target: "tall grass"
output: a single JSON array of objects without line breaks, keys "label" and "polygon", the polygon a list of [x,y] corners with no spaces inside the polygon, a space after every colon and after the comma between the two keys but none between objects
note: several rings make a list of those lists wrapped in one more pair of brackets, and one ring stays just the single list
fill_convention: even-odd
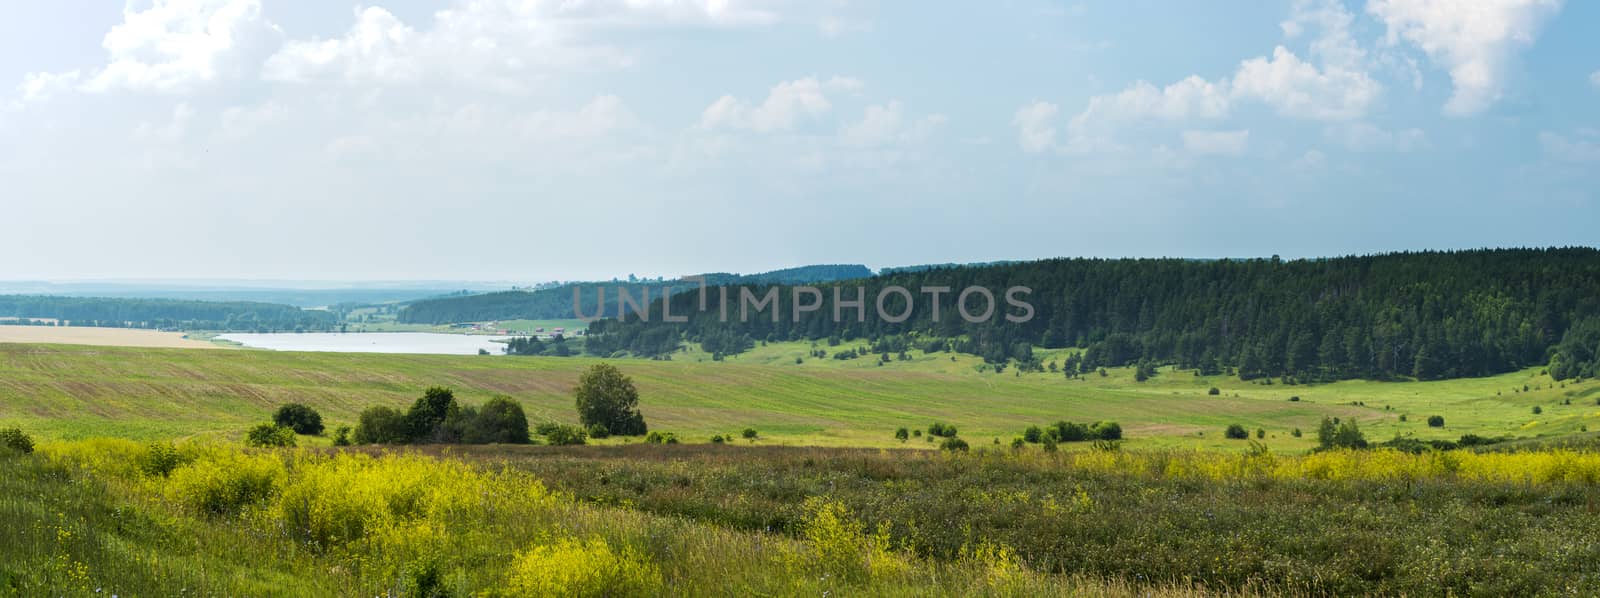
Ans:
[{"label": "tall grass", "polygon": [[[1150,585],[1043,574],[1026,567],[1008,548],[995,544],[976,545],[956,560],[927,560],[889,542],[886,529],[871,530],[848,505],[820,498],[806,504],[805,533],[797,537],[733,530],[707,523],[579,502],[522,471],[412,453],[365,454],[286,449],[255,451],[205,444],[167,446],[102,440],[43,444],[39,455],[0,454],[0,593],[23,595],[395,595],[399,596],[538,595],[614,596],[693,595],[1130,595],[1152,591]],[[1180,594],[1193,591],[1184,585],[1153,590]],[[171,468],[146,465],[175,460]]]}]

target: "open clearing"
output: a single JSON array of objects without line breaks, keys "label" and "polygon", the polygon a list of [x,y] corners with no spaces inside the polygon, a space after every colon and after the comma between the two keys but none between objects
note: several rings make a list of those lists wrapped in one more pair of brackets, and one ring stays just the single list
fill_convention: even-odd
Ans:
[{"label": "open clearing", "polygon": [[83,345],[162,348],[190,348],[213,349],[222,347],[213,343],[189,338],[183,333],[140,329],[61,326],[22,326],[6,325],[0,327],[0,343],[49,343]]}]

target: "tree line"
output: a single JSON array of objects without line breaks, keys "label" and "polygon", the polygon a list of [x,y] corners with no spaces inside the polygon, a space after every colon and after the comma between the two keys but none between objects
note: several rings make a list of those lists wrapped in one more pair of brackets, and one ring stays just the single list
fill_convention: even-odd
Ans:
[{"label": "tree line", "polygon": [[[823,292],[821,308],[794,319],[792,289],[778,286],[775,322],[765,310],[741,322],[737,293],[728,293],[728,321],[722,321],[719,292],[706,293],[707,310],[699,311],[699,292],[672,296],[671,313],[690,317],[684,324],[662,323],[658,301],[650,317],[593,322],[586,344],[592,354],[670,355],[684,342],[707,343],[733,354],[757,341],[864,339],[889,346],[979,354],[991,363],[1017,362],[1025,369],[1039,368],[1031,348],[1084,347],[1084,353],[1068,365],[1078,373],[1134,364],[1173,365],[1212,374],[1233,373],[1244,379],[1282,377],[1308,382],[1355,378],[1445,378],[1488,375],[1551,362],[1558,376],[1593,376],[1600,347],[1600,252],[1590,247],[1409,252],[1303,260],[1261,259],[1067,259],[897,272],[863,281],[870,315],[878,290],[893,284],[917,292],[926,285],[959,289],[978,285],[996,292],[1017,285],[1031,287],[1032,319],[1018,324],[999,317],[972,324],[957,316],[954,292],[927,302],[920,294],[909,319],[898,323],[875,317],[858,318],[850,307],[835,321],[832,292]],[[888,313],[900,313],[901,297],[890,294]],[[981,302],[969,299],[973,312],[982,310]],[[932,306],[937,305],[942,318],[935,322]]]},{"label": "tree line", "polygon": [[191,329],[262,332],[275,331],[327,331],[337,329],[339,324],[337,315],[325,311],[307,310],[290,305],[237,301],[209,301],[165,299],[43,296],[39,295],[0,295],[0,317],[45,318],[64,320],[75,326],[90,326],[165,329]]}]

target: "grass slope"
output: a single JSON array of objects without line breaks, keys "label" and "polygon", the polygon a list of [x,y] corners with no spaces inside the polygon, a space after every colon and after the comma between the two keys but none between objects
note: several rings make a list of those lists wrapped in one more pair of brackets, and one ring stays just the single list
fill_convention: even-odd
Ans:
[{"label": "grass slope", "polygon": [[[1032,422],[1115,420],[1122,424],[1134,446],[1239,448],[1242,442],[1223,440],[1221,431],[1229,422],[1267,430],[1267,444],[1280,451],[1310,448],[1318,420],[1325,415],[1359,419],[1370,439],[1384,440],[1398,433],[1424,438],[1455,438],[1465,433],[1535,437],[1571,433],[1600,423],[1600,382],[1556,384],[1536,369],[1486,378],[1430,382],[1348,382],[1311,386],[1260,385],[1224,376],[1205,378],[1168,370],[1141,384],[1125,369],[1075,380],[1049,373],[978,372],[979,361],[971,356],[914,352],[914,360],[877,365],[872,357],[853,360],[803,359],[808,343],[768,345],[723,363],[691,351],[672,361],[612,360],[637,381],[644,413],[653,429],[673,431],[692,443],[752,426],[761,431],[762,443],[892,447],[894,427],[925,427],[935,420],[954,424],[971,443],[1005,442]],[[429,385],[450,386],[464,402],[477,403],[495,394],[511,395],[525,405],[532,420],[573,421],[571,390],[581,369],[597,359],[308,353],[0,344],[0,423],[20,426],[44,437],[68,439],[101,436],[148,438],[238,434],[286,401],[302,401],[319,409],[331,426],[352,423],[362,408],[380,404],[405,407]],[[1444,415],[1445,428],[1426,427],[1427,415]],[[1304,439],[1289,436],[1296,426],[1306,432]],[[1221,388],[1220,396],[1206,395],[1212,385]]]}]

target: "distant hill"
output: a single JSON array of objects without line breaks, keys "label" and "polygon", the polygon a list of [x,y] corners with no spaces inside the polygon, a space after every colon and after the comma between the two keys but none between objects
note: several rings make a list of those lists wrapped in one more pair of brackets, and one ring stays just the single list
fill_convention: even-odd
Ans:
[{"label": "distant hill", "polygon": [[[438,297],[415,301],[399,311],[397,317],[399,322],[432,324],[511,319],[567,319],[579,316],[573,310],[574,289],[582,299],[582,309],[588,314],[597,310],[599,290],[603,290],[606,298],[605,313],[617,313],[618,288],[636,297],[649,293],[652,300],[660,299],[664,288],[669,295],[699,288],[699,282],[673,281],[649,281],[577,282],[531,291],[519,290],[458,296]],[[811,265],[754,274],[710,273],[700,275],[708,286],[745,285],[799,285],[870,278],[874,273],[863,264]]]}]

